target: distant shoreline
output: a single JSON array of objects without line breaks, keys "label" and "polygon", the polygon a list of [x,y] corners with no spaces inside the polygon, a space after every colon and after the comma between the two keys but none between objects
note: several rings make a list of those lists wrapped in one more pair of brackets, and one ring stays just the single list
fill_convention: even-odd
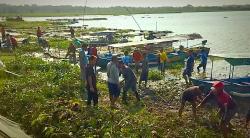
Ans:
[{"label": "distant shoreline", "polygon": [[[74,16],[93,15],[112,15],[116,16],[120,15],[141,14],[163,14],[174,13],[207,12],[218,12],[239,11],[250,11],[250,5],[236,5],[218,6],[196,7],[189,5],[182,7],[111,7],[107,8],[97,7],[98,8],[86,7],[85,11],[83,6],[43,6],[31,5],[17,6],[2,4],[0,4],[0,16],[11,17],[15,16],[30,17],[38,17],[67,16]],[[86,11],[85,13],[83,12]]]},{"label": "distant shoreline", "polygon": [[[66,17],[73,16],[71,17],[76,16],[83,16],[83,14],[77,13],[62,13],[64,14],[58,13],[38,13],[32,14],[28,13],[16,14],[12,13],[8,14],[4,14],[0,13],[0,18],[7,17],[15,17],[19,16],[24,17]],[[204,11],[188,12],[174,12],[158,13],[133,13],[133,15],[138,14],[138,15],[142,14],[140,15],[147,14],[166,14],[183,13],[199,13],[216,12],[235,12],[246,11],[250,11],[250,10],[241,10],[237,11]],[[101,15],[106,16],[104,15],[109,16],[114,16],[127,15],[131,15],[129,14],[87,14],[84,16],[90,16],[88,15],[96,16]]]}]

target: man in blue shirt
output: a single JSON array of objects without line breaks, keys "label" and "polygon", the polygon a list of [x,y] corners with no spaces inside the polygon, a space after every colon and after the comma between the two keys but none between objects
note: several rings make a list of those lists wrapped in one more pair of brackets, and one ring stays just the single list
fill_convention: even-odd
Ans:
[{"label": "man in blue shirt", "polygon": [[194,51],[190,50],[188,52],[188,58],[187,59],[185,68],[183,72],[183,77],[185,80],[186,84],[191,84],[190,79],[191,76],[193,71],[194,63],[194,57],[193,52]]},{"label": "man in blue shirt", "polygon": [[124,55],[122,58],[122,62],[126,65],[128,66],[131,62],[131,59],[129,55],[128,56],[128,51],[126,51],[125,50]]},{"label": "man in blue shirt", "polygon": [[205,73],[206,72],[207,58],[208,57],[207,54],[204,49],[202,49],[199,55],[200,57],[201,62],[197,68],[199,74],[200,70],[200,67],[203,67],[203,73]]}]

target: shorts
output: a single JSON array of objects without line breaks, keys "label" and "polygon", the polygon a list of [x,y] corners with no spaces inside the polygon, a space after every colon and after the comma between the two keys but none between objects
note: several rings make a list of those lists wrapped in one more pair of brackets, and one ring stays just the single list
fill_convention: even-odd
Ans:
[{"label": "shorts", "polygon": [[192,75],[192,70],[190,69],[184,69],[183,74],[183,76],[187,76],[186,75],[189,77],[193,76]]},{"label": "shorts", "polygon": [[148,79],[148,71],[142,71],[141,75],[140,76],[140,81],[147,81]]},{"label": "shorts", "polygon": [[118,84],[109,83],[108,81],[109,95],[115,97],[119,97],[120,93],[120,87],[119,89]]}]

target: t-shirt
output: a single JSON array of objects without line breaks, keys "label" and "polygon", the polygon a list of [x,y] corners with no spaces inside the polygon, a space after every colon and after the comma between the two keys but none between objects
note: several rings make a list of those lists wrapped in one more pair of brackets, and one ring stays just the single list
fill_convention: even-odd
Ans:
[{"label": "t-shirt", "polygon": [[88,77],[91,77],[92,79],[92,85],[96,92],[97,88],[96,87],[96,76],[94,72],[93,65],[92,67],[89,63],[86,68],[86,74],[87,86],[86,87],[89,91],[90,87],[88,79]]},{"label": "t-shirt", "polygon": [[192,55],[190,55],[187,60],[186,63],[186,69],[191,70],[193,70],[194,60],[194,56]]},{"label": "t-shirt", "polygon": [[212,90],[211,90],[204,100],[202,104],[206,102],[208,100],[214,97],[216,97],[217,105],[218,103],[219,108],[223,111],[225,110],[224,105],[226,102],[228,109],[233,109],[236,105],[236,104],[233,100],[231,96],[226,92],[224,90],[217,95],[218,96],[214,95],[214,91]]},{"label": "t-shirt", "polygon": [[200,55],[201,64],[206,64],[207,62],[207,54],[204,52],[203,51]]},{"label": "t-shirt", "polygon": [[116,64],[111,61],[107,64],[107,70],[108,82],[114,84],[119,84],[119,69]]},{"label": "t-shirt", "polygon": [[38,29],[37,32],[37,37],[41,37],[42,35],[42,33],[40,29]]},{"label": "t-shirt", "polygon": [[130,56],[123,56],[122,58],[122,62],[127,65],[130,63],[131,63],[131,61]]},{"label": "t-shirt", "polygon": [[15,38],[13,37],[11,37],[10,40],[11,40],[11,44],[14,46],[17,46],[17,42]]},{"label": "t-shirt", "polygon": [[166,61],[167,59],[167,57],[166,52],[161,52],[160,55],[160,63],[162,63]]},{"label": "t-shirt", "polygon": [[133,55],[133,60],[136,62],[140,62],[142,60],[142,56],[140,52],[134,52]]},{"label": "t-shirt", "polygon": [[217,101],[218,104],[220,108],[224,109],[224,104],[228,104],[228,108],[232,108],[236,105],[235,104],[232,98],[227,92],[224,91],[222,92],[216,97]]},{"label": "t-shirt", "polygon": [[95,56],[97,56],[97,50],[94,46],[91,50],[91,54]]},{"label": "t-shirt", "polygon": [[136,80],[136,75],[135,74],[130,67],[126,66],[122,71],[123,77],[125,80],[126,85],[128,83],[132,84],[130,83],[136,83],[137,79]]}]

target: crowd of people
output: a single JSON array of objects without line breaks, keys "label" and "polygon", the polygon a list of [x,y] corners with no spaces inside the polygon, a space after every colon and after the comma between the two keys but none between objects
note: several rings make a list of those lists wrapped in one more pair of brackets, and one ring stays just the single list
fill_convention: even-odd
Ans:
[{"label": "crowd of people", "polygon": [[[113,55],[111,61],[107,65],[107,84],[109,91],[110,107],[115,109],[118,108],[117,101],[122,90],[122,101],[124,104],[128,104],[127,92],[130,90],[134,93],[135,97],[138,103],[141,99],[137,89],[141,87],[141,84],[144,80],[144,87],[147,88],[149,68],[148,53],[146,52],[142,53],[140,50],[136,49],[132,52],[134,53],[130,57],[128,51],[125,51],[123,56],[120,62],[117,56]],[[223,133],[224,137],[227,137],[231,126],[230,121],[236,113],[237,106],[232,97],[224,90],[224,86],[223,82],[214,82],[209,93],[205,98],[202,96],[205,92],[205,85],[193,86],[187,89],[182,93],[179,112],[179,116],[181,117],[186,103],[187,102],[191,103],[194,119],[197,115],[197,110],[205,104],[210,98],[215,98],[218,104],[219,109],[220,122],[220,126]],[[79,59],[81,75],[81,85],[86,87],[87,93],[87,105],[91,106],[92,102],[94,106],[98,106],[98,97],[96,65],[98,58],[97,50],[96,46],[87,47],[86,43],[82,45],[79,52]],[[194,69],[194,65],[195,57],[193,51],[189,50],[187,53],[188,56],[186,62],[185,67],[182,73],[184,79],[187,84],[191,84],[190,78]],[[166,64],[170,64],[166,51],[162,48],[159,52],[158,68],[162,75],[165,75],[165,70]],[[6,33],[4,27],[1,28],[2,40],[6,46],[12,49],[17,48],[17,43],[16,39],[12,36]],[[202,49],[198,56],[200,57],[200,63],[197,67],[197,72],[200,72],[200,68],[203,67],[203,73],[206,73],[206,68],[208,55],[204,49]],[[77,49],[73,41],[69,46],[65,58],[69,58],[72,63],[76,64],[77,60],[76,55]],[[37,40],[39,45],[44,46],[49,48],[49,44],[46,40],[42,38],[43,34],[39,26],[37,29]],[[246,118],[246,127],[250,120],[250,109]],[[76,36],[74,34],[75,32],[71,26],[70,31],[72,39]],[[140,71],[139,86],[138,88],[137,84],[137,75]],[[135,70],[132,69],[130,65],[134,64]],[[118,80],[122,74],[123,81]],[[200,104],[196,105],[198,101]]]},{"label": "crowd of people", "polygon": [[[147,85],[149,67],[148,64],[147,53],[141,54],[139,50],[135,50],[132,56],[132,59],[128,56],[128,52],[124,52],[124,55],[121,59],[121,61],[119,61],[117,56],[112,56],[112,60],[107,64],[107,74],[108,78],[107,80],[109,92],[110,104],[111,108],[118,108],[116,103],[121,93],[122,95],[122,101],[124,104],[128,104],[127,93],[130,89],[133,92],[138,102],[141,100],[140,96],[138,92],[137,80],[137,76],[135,72],[141,71],[139,82],[139,87],[142,81],[145,81],[145,88]],[[197,118],[197,110],[205,104],[208,100],[213,98],[217,101],[219,110],[218,114],[220,119],[220,129],[224,137],[227,137],[229,133],[232,128],[230,121],[234,116],[237,110],[237,106],[235,102],[231,96],[224,90],[224,86],[223,82],[217,81],[219,82],[214,82],[209,93],[204,98],[205,90],[205,85],[196,86],[192,86],[183,91],[181,98],[180,106],[179,111],[179,115],[181,118],[184,107],[187,102],[191,103],[192,107],[193,114],[193,118]],[[88,74],[86,79],[87,83],[88,98],[87,102],[90,106],[92,99],[95,106],[98,102],[98,91],[96,88],[96,76],[93,69],[94,64],[96,61],[96,56],[92,55],[89,60],[88,68],[86,72]],[[195,58],[191,49],[188,53],[188,57],[186,63],[185,68],[183,72],[183,75],[188,85],[193,71]],[[199,68],[203,66],[203,72],[207,71],[206,70],[207,56],[202,49],[200,53],[201,62],[197,68],[197,72],[200,72]],[[168,61],[167,57],[164,57],[165,51],[164,53],[162,49],[159,54],[163,64],[163,61]],[[142,66],[135,64],[135,71],[130,66],[132,61],[142,63]],[[250,118],[250,109],[246,118],[246,128]],[[160,71],[164,74],[164,65],[161,65]],[[123,81],[119,81],[119,76],[122,75],[124,79]],[[197,105],[198,101],[200,103]]]}]

